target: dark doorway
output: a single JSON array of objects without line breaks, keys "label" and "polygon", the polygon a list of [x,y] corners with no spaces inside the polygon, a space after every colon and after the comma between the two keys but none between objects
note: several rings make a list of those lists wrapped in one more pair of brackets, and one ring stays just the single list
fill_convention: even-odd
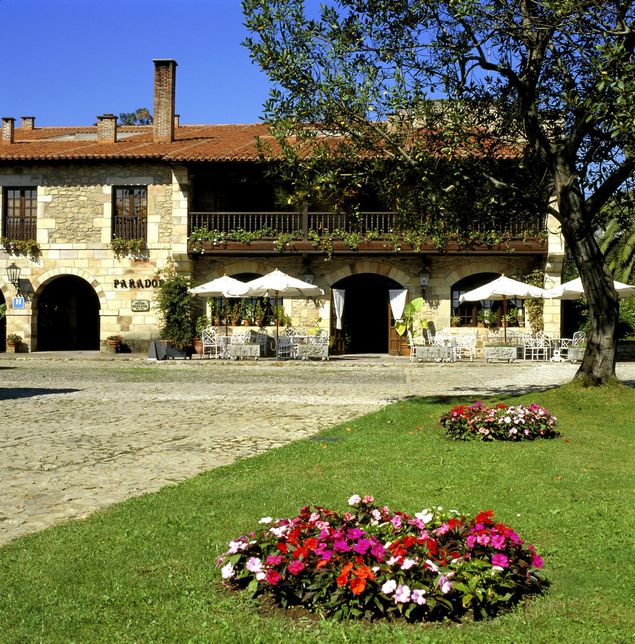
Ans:
[{"label": "dark doorway", "polygon": [[346,277],[331,286],[332,288],[343,289],[345,293],[343,317],[343,333],[345,340],[345,353],[388,353],[390,325],[390,318],[389,289],[398,289],[402,286],[392,279],[379,275],[367,273]]},{"label": "dark doorway", "polygon": [[6,302],[4,296],[0,291],[0,306],[4,307],[4,313],[0,312],[0,351],[6,351]]},{"label": "dark doorway", "polygon": [[37,348],[42,351],[59,350],[99,350],[99,300],[93,288],[84,280],[75,276],[64,276],[55,279],[45,286],[38,299],[37,308]]}]

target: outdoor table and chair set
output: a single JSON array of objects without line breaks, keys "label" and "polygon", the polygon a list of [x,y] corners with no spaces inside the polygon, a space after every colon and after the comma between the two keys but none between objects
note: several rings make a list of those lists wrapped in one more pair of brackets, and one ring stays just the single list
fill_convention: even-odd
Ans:
[{"label": "outdoor table and chair set", "polygon": [[315,359],[328,360],[328,335],[324,333],[311,334],[300,329],[287,329],[277,336],[254,330],[240,331],[222,335],[214,327],[202,330],[201,337],[203,348],[201,358],[232,359],[270,357],[290,359]]}]

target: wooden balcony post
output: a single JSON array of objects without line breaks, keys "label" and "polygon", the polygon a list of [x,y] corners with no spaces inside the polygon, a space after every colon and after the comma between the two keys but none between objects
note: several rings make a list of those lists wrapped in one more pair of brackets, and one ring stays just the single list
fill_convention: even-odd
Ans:
[{"label": "wooden balcony post", "polygon": [[302,212],[302,221],[303,239],[308,240],[309,225],[308,206],[304,205]]}]

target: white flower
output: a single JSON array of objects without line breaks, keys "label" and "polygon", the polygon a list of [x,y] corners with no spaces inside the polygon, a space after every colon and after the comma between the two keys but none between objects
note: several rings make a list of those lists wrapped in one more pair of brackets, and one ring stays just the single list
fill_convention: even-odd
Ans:
[{"label": "white flower", "polygon": [[439,568],[436,564],[429,559],[427,559],[425,563],[426,567],[433,572],[438,572]]},{"label": "white flower", "polygon": [[250,572],[259,573],[262,569],[262,564],[261,560],[257,557],[252,557],[246,562],[246,567]]},{"label": "white flower", "polygon": [[272,522],[272,517],[264,517],[259,520],[260,525],[261,524],[268,524]]},{"label": "white flower", "polygon": [[354,494],[348,499],[348,503],[350,506],[354,506],[358,504],[361,500],[360,496],[356,494]]},{"label": "white flower", "polygon": [[426,591],[422,589],[413,589],[411,596],[411,601],[419,605],[424,605],[426,602],[425,593]]},{"label": "white flower", "polygon": [[221,574],[223,579],[229,579],[233,577],[234,575],[234,568],[232,564],[231,563],[227,563],[221,570]]},{"label": "white flower", "polygon": [[407,570],[409,569],[416,563],[414,559],[406,558],[403,562],[400,569]]},{"label": "white flower", "polygon": [[382,586],[381,590],[383,593],[388,595],[393,593],[398,585],[394,579],[388,579]]},{"label": "white flower", "polygon": [[261,572],[257,572],[255,576],[258,581],[261,581],[265,579],[266,577],[266,573],[263,571],[259,571]]},{"label": "white flower", "polygon": [[432,520],[434,515],[433,514],[433,513],[426,509],[421,512],[417,513],[415,513],[415,518],[422,520],[424,524],[425,524]]}]

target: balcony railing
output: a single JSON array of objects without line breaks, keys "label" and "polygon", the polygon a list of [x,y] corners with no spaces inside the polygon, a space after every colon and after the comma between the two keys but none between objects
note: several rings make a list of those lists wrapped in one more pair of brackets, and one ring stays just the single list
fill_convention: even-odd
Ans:
[{"label": "balcony railing", "polygon": [[146,225],[147,221],[146,217],[115,216],[113,219],[113,238],[119,238],[131,240],[146,240]]},{"label": "balcony railing", "polygon": [[[333,233],[339,231],[350,233],[356,232],[365,235],[372,232],[375,239],[387,239],[390,234],[410,229],[402,224],[398,212],[374,211],[361,212],[354,215],[329,212],[312,212],[306,210],[302,212],[189,212],[189,234],[198,229],[228,233],[243,231],[250,233],[263,231],[262,239],[272,239],[282,234],[294,233],[304,240],[309,239],[309,232],[313,231],[319,234]],[[520,221],[510,221],[503,232],[514,238],[522,238],[528,229],[537,233],[546,229],[545,216],[537,215],[532,218],[525,217]],[[470,223],[469,229],[484,233],[488,227],[475,221]]]},{"label": "balcony railing", "polygon": [[37,219],[34,217],[11,217],[9,216],[5,218],[3,231],[4,237],[10,240],[23,241],[34,240],[37,236]]}]

